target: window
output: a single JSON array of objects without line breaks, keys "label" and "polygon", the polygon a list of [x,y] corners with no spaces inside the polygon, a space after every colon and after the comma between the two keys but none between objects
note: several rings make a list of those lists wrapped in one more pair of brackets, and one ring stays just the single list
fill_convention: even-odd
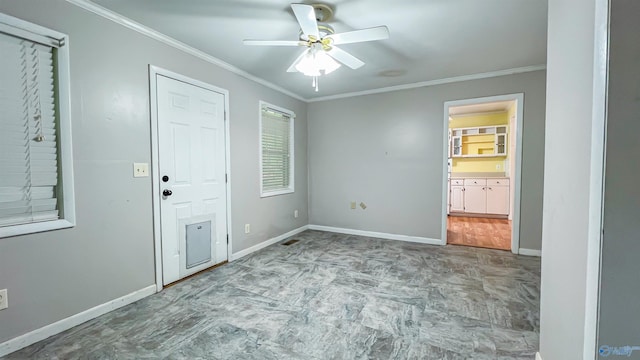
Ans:
[{"label": "window", "polygon": [[74,226],[75,219],[74,212],[69,106],[68,36],[0,13],[0,94],[0,238]]},{"label": "window", "polygon": [[295,114],[291,111],[268,104],[264,102],[260,102],[260,168],[261,196],[264,197],[289,193],[294,192],[294,157],[293,153],[294,145],[294,140],[293,135]]}]

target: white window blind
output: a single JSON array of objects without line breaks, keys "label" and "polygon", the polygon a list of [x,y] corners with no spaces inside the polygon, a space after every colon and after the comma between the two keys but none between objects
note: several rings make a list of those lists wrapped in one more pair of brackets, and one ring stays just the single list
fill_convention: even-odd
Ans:
[{"label": "white window blind", "polygon": [[59,219],[57,192],[58,184],[58,153],[56,123],[56,111],[54,89],[53,48],[32,41],[0,33],[0,121],[0,227],[14,225],[53,220]]},{"label": "white window blind", "polygon": [[261,112],[261,154],[262,194],[264,195],[284,193],[293,191],[293,173],[292,150],[293,144],[292,115],[263,106]]}]

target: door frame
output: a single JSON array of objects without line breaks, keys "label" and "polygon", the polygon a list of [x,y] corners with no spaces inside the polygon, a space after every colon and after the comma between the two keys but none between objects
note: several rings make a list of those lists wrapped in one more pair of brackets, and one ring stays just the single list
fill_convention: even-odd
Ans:
[{"label": "door frame", "polygon": [[481,103],[503,101],[515,101],[517,106],[516,117],[516,132],[515,179],[510,179],[510,186],[515,186],[513,204],[513,213],[511,235],[511,252],[515,254],[519,254],[520,244],[520,217],[521,179],[522,145],[524,98],[524,93],[509,94],[449,101],[444,102],[444,144],[443,148],[444,152],[443,166],[442,217],[442,235],[441,245],[447,245],[447,217],[448,167],[447,158],[449,142],[449,108],[455,106],[467,105]]},{"label": "door frame", "polygon": [[151,125],[151,162],[153,214],[153,234],[154,241],[156,292],[162,291],[163,287],[163,283],[162,278],[163,274],[160,214],[160,190],[158,123],[157,105],[158,101],[157,96],[157,75],[163,76],[195,86],[216,92],[224,95],[225,117],[224,121],[225,125],[225,143],[226,201],[226,232],[228,237],[227,250],[227,260],[228,262],[232,254],[231,213],[231,183],[230,160],[230,132],[229,91],[201,81],[155,66],[149,64],[150,105]]}]

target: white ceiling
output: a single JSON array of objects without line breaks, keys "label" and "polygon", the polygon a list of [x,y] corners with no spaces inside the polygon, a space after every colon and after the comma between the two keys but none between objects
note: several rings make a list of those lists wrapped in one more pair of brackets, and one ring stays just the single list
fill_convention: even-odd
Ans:
[{"label": "white ceiling", "polygon": [[471,114],[488,113],[503,112],[508,111],[515,102],[516,101],[510,100],[511,101],[506,101],[483,103],[473,104],[460,106],[450,107],[449,110],[449,115],[453,117],[458,116]]},{"label": "white ceiling", "polygon": [[[375,42],[341,45],[342,49],[365,61],[366,65],[355,71],[344,66],[320,80],[320,90],[316,93],[311,86],[311,79],[299,73],[287,73],[286,70],[303,49],[294,47],[259,47],[242,45],[242,39],[298,40],[299,28],[290,7],[290,0],[93,0],[93,2],[222,60],[240,69],[308,99],[326,96],[517,68],[544,65],[546,61],[547,0],[332,0],[323,2],[334,7],[335,17],[331,24],[337,33],[387,24],[391,34],[389,39]],[[384,72],[400,73],[400,76],[384,76]]]}]

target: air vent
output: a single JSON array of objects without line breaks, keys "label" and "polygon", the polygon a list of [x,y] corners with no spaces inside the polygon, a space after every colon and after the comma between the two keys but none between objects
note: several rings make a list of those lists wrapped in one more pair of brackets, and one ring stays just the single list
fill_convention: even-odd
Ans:
[{"label": "air vent", "polygon": [[297,239],[292,239],[287,241],[283,243],[282,244],[282,245],[287,246],[289,246],[298,242],[300,241]]}]

